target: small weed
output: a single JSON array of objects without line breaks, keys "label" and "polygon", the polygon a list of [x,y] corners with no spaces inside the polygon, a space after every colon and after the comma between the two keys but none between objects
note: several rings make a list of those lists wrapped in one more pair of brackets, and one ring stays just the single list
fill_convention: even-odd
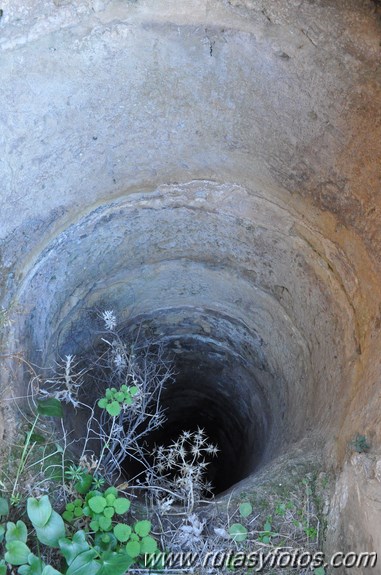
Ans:
[{"label": "small weed", "polygon": [[[16,524],[9,521],[0,527],[0,540],[5,541],[5,549],[4,562],[18,568],[19,575],[58,575],[63,572],[69,575],[88,572],[106,575],[121,575],[147,553],[152,554],[157,550],[157,542],[150,534],[152,526],[150,521],[143,519],[131,525],[120,520],[130,509],[130,501],[124,497],[118,497],[118,492],[113,486],[102,492],[88,492],[85,499],[76,499],[66,505],[66,511],[61,515],[54,510],[47,494],[39,499],[28,497],[26,508],[28,524],[19,519]],[[57,548],[60,558],[61,572],[45,564],[43,559],[47,554],[45,548]],[[6,498],[0,498],[0,511],[3,518],[8,514],[9,508]],[[84,516],[87,520],[82,529],[74,529],[70,526],[83,519]]]},{"label": "small weed", "polygon": [[367,452],[370,448],[370,444],[369,444],[367,439],[365,435],[357,434],[351,443],[351,448],[352,446],[353,450],[359,453]]}]

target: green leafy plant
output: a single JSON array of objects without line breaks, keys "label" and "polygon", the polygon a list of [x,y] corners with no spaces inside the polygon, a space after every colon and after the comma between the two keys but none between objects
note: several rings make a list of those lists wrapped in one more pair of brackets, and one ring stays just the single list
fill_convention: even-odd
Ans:
[{"label": "green leafy plant", "polygon": [[268,517],[263,527],[263,530],[259,533],[258,538],[259,541],[266,544],[269,544],[273,535],[277,535],[276,534],[272,532],[272,530],[271,517]]},{"label": "green leafy plant", "polygon": [[132,525],[120,522],[120,517],[129,512],[131,503],[128,498],[119,496],[118,491],[115,487],[109,487],[104,492],[96,491],[90,491],[84,499],[77,499],[67,504],[62,517],[69,522],[74,522],[81,517],[88,526],[89,532],[94,534],[96,543],[101,550],[120,549],[120,544],[125,543],[127,553],[134,558],[142,554],[154,552],[157,548],[157,543],[150,533],[152,526],[150,520],[141,520]]},{"label": "green leafy plant", "polygon": [[317,531],[316,527],[306,526],[304,526],[304,531],[307,537],[312,540],[316,539],[318,535],[318,531]]},{"label": "green leafy plant", "polygon": [[354,450],[355,451],[359,453],[367,452],[370,448],[370,444],[369,444],[367,439],[365,435],[357,434],[353,440],[352,439],[351,445]]},{"label": "green leafy plant", "polygon": [[111,417],[115,417],[119,416],[121,412],[129,406],[133,404],[133,398],[137,394],[139,390],[137,386],[133,386],[129,387],[124,384],[119,389],[113,388],[107,388],[104,397],[98,400],[98,405],[101,409],[105,409]]},{"label": "green leafy plant", "polygon": [[117,496],[117,491],[114,487],[110,487],[102,494],[96,491],[90,492],[86,498],[87,505],[84,508],[84,515],[91,517],[90,527],[94,532],[111,530],[113,523],[113,517],[117,515],[123,515],[128,512],[130,505],[130,500],[126,498]]},{"label": "green leafy plant", "polygon": [[[240,543],[244,541],[248,538],[248,530],[246,526],[241,523],[236,522],[231,525],[228,530],[228,533],[231,539],[236,543]],[[246,519],[252,514],[253,508],[250,502],[244,500],[239,506],[238,510],[240,515],[242,519]]]},{"label": "green leafy plant", "polygon": [[235,523],[230,526],[230,527],[228,532],[233,541],[238,542],[242,542],[246,540],[248,536],[248,531],[246,527],[240,523]]},{"label": "green leafy plant", "polygon": [[285,503],[279,502],[281,503],[277,503],[275,510],[275,514],[282,517],[286,514],[287,508]]},{"label": "green leafy plant", "polygon": [[252,514],[253,509],[252,505],[248,502],[244,502],[240,504],[239,509],[240,516],[245,518]]},{"label": "green leafy plant", "polygon": [[92,475],[84,468],[80,466],[71,465],[65,472],[65,476],[70,480],[74,482],[73,488],[80,494],[85,495],[89,491],[93,483],[94,479]]},{"label": "green leafy plant", "polygon": [[106,482],[104,478],[98,475],[93,477],[92,487],[96,490],[102,488]]},{"label": "green leafy plant", "polygon": [[[16,568],[20,575],[51,575],[63,572],[68,575],[121,574],[148,553],[157,551],[157,542],[151,534],[152,525],[149,519],[126,521],[126,514],[130,512],[131,501],[114,487],[103,487],[117,476],[128,449],[145,461],[145,452],[139,439],[160,425],[164,419],[158,400],[164,382],[172,377],[172,370],[156,351],[152,355],[146,347],[141,358],[131,352],[117,334],[113,333],[107,342],[109,349],[106,353],[110,385],[104,385],[105,392],[92,406],[81,403],[81,388],[88,370],[72,354],[57,362],[57,372],[43,380],[30,365],[32,376],[30,403],[34,416],[20,449],[14,480],[9,482],[12,487],[8,498],[0,497],[0,549],[5,554],[0,560],[0,575],[6,572],[7,565]],[[46,418],[63,419],[62,401],[78,409],[90,409],[88,435],[83,438],[83,453],[73,458],[67,452],[67,437],[64,429],[63,448],[46,440],[45,429],[57,429]],[[102,317],[109,332],[115,328],[114,312],[104,312]],[[48,469],[58,472],[59,485],[56,493],[50,482],[53,476],[47,474]],[[94,452],[88,443],[95,435],[100,441],[100,449]],[[95,377],[106,372],[103,358],[98,371],[94,368]],[[65,499],[65,509],[55,509],[54,498],[56,503]],[[47,565],[46,557],[52,557],[53,563]],[[50,459],[57,453],[59,457],[58,461]],[[8,520],[10,512],[15,522]]]},{"label": "green leafy plant", "polygon": [[[148,553],[154,553],[157,549],[157,542],[150,534],[152,526],[149,520],[136,521],[132,526],[118,521],[114,521],[114,516],[121,516],[128,512],[130,505],[129,499],[119,496],[115,487],[110,487],[103,493],[89,492],[84,500],[78,498],[67,505],[63,517],[53,509],[50,499],[47,495],[37,498],[28,498],[26,511],[33,530],[28,534],[28,527],[23,521],[7,522],[5,531],[5,562],[17,568],[20,575],[56,575],[61,572],[67,575],[86,575],[90,574],[109,575],[122,574],[141,557]],[[65,560],[67,566],[59,571],[43,562],[32,550],[40,545],[57,549],[59,556]],[[70,533],[65,526],[64,519],[72,521],[83,515],[87,516],[90,522],[87,528]],[[3,516],[9,512],[5,498],[0,498],[0,509]],[[81,516],[76,512],[77,508],[81,510]]]}]

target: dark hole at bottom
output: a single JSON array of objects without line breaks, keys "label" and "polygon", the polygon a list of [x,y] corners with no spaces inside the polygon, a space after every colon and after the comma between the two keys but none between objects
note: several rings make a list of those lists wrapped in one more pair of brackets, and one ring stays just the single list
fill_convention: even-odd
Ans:
[{"label": "dark hole at bottom", "polygon": [[[196,432],[200,427],[204,430],[210,444],[217,445],[219,451],[216,457],[207,457],[208,464],[206,468],[205,479],[212,484],[212,493],[216,495],[228,489],[250,473],[258,460],[259,446],[252,436],[253,428],[251,422],[245,421],[242,415],[234,407],[234,403],[225,396],[220,395],[208,378],[200,378],[200,374],[195,372],[196,368],[190,369],[188,364],[188,369],[186,375],[178,376],[176,382],[163,394],[162,403],[167,419],[163,426],[144,438],[148,451],[152,452],[155,446],[161,445],[168,446],[173,442],[185,431]],[[123,470],[128,480],[140,474],[143,480],[145,470],[143,466],[128,456],[123,463]]]}]

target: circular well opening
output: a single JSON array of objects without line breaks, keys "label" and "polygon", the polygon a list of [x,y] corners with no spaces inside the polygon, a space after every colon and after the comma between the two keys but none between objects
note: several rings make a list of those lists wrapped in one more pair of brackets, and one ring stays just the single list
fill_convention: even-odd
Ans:
[{"label": "circular well opening", "polygon": [[[222,492],[315,430],[330,429],[332,434],[339,419],[334,408],[343,393],[336,381],[347,381],[352,360],[357,358],[358,341],[352,307],[337,275],[319,254],[329,252],[330,259],[342,266],[343,255],[336,252],[331,244],[319,250],[322,237],[296,220],[294,214],[237,186],[202,181],[145,194],[128,195],[113,203],[97,207],[76,221],[47,245],[25,275],[17,295],[19,306],[28,311],[13,327],[15,341],[27,341],[28,360],[45,367],[66,354],[80,355],[93,345],[94,334],[89,329],[87,310],[113,309],[123,325],[139,326],[147,317],[152,340],[162,344],[175,359],[176,383],[162,395],[168,421],[158,434],[149,438],[150,443],[170,441],[180,428],[203,427],[221,450],[217,461],[210,466],[216,493]],[[86,418],[75,414],[72,418],[73,432],[79,439],[86,425]],[[89,398],[95,389],[84,389]]]}]

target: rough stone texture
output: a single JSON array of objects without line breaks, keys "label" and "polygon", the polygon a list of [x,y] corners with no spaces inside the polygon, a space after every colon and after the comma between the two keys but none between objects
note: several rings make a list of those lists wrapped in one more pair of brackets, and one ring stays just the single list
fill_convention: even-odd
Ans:
[{"label": "rough stone texture", "polygon": [[[379,529],[380,521],[378,467],[371,478],[348,456],[347,443],[358,431],[371,438],[373,455],[379,450],[381,436],[379,383],[381,374],[379,339],[381,322],[380,265],[381,97],[380,82],[381,22],[376,3],[371,1],[191,0],[174,3],[170,0],[48,0],[5,0],[0,25],[1,75],[0,95],[1,189],[1,299],[14,323],[3,330],[6,349],[25,352],[29,358],[48,362],[56,351],[87,344],[81,308],[107,304],[126,317],[155,317],[163,337],[184,342],[186,337],[209,346],[225,346],[227,354],[241,355],[249,370],[253,393],[262,406],[269,432],[267,461],[303,437],[311,447],[326,444],[319,455],[338,470],[337,488],[331,511],[331,547],[344,542],[353,549],[380,548]],[[5,368],[2,377],[5,386],[10,376]],[[362,536],[353,535],[351,524]]]}]

